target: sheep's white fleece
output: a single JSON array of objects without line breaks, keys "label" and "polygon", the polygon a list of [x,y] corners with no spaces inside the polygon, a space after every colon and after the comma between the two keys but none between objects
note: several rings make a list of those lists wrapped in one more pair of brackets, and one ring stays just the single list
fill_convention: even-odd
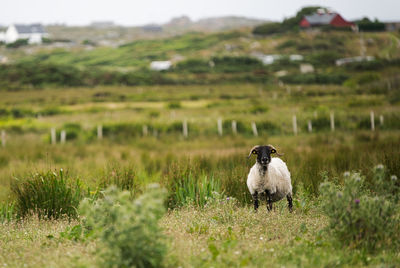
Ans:
[{"label": "sheep's white fleece", "polygon": [[271,160],[263,177],[262,174],[262,166],[257,162],[250,170],[247,180],[247,185],[249,190],[252,195],[256,192],[260,194],[268,190],[273,197],[273,201],[277,201],[289,194],[292,194],[292,187],[291,182],[290,173],[284,161],[279,158],[271,158]]}]

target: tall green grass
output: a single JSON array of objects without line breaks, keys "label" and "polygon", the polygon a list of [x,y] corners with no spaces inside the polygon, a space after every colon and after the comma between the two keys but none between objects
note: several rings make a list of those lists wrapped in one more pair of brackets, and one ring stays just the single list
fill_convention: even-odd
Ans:
[{"label": "tall green grass", "polygon": [[194,204],[200,207],[204,207],[209,199],[213,198],[214,192],[221,193],[221,186],[219,181],[212,177],[208,177],[204,175],[203,178],[190,175],[174,182],[173,192],[170,193],[172,200],[171,200],[174,206],[184,206],[190,204]]},{"label": "tall green grass", "polygon": [[13,221],[12,220],[15,218],[15,204],[12,202],[9,202],[5,203],[1,203],[0,206],[0,223]]},{"label": "tall green grass", "polygon": [[67,177],[61,169],[58,174],[50,171],[34,174],[25,179],[16,179],[12,185],[12,191],[15,197],[16,207],[16,211],[19,217],[24,217],[30,214],[36,214],[41,219],[57,219],[64,217],[77,218],[77,208],[81,199],[85,196],[85,192],[79,180],[73,180]]}]

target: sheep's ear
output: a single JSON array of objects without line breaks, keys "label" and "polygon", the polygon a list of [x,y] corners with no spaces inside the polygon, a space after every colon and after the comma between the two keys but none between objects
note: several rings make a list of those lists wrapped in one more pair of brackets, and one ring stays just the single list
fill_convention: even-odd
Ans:
[{"label": "sheep's ear", "polygon": [[270,145],[268,145],[270,149],[271,154],[272,153],[275,153],[279,156],[283,156],[283,154],[278,153],[276,149],[275,150],[274,146]]},{"label": "sheep's ear", "polygon": [[251,149],[249,154],[248,157],[249,158],[250,158],[252,154],[257,154],[257,148],[260,146],[258,145],[255,146]]}]

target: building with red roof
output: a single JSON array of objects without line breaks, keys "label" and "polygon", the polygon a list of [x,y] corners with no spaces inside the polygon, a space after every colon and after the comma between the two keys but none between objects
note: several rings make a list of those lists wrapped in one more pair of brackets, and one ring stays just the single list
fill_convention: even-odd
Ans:
[{"label": "building with red roof", "polygon": [[354,27],[355,25],[354,23],[347,21],[339,14],[335,12],[327,11],[323,10],[325,9],[320,9],[315,13],[311,15],[304,16],[299,25],[303,28],[307,28],[314,27],[329,25],[335,27]]}]

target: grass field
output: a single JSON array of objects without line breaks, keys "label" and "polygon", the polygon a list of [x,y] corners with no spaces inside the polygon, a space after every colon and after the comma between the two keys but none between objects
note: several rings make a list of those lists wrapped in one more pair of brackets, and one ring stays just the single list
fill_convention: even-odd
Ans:
[{"label": "grass field", "polygon": [[[248,267],[395,267],[400,266],[400,216],[399,212],[400,140],[400,94],[398,33],[307,32],[293,32],[265,37],[254,36],[246,29],[241,31],[209,34],[191,33],[161,40],[141,40],[115,48],[56,50],[32,48],[33,53],[25,56],[23,48],[14,50],[0,48],[16,63],[0,68],[0,114],[0,266],[9,267]],[[285,201],[276,202],[274,211],[268,213],[264,204],[256,214],[253,210],[251,197],[246,186],[247,173],[256,159],[247,159],[250,148],[257,144],[273,144],[290,170],[294,197],[294,212],[289,214]],[[254,51],[266,54],[303,54],[304,62],[315,66],[315,74],[300,74],[298,63],[285,60],[266,66],[248,56]],[[345,66],[334,66],[334,59],[359,55],[360,38],[364,38],[367,55],[376,56],[376,61]],[[186,59],[166,72],[157,73],[146,69],[152,60],[167,60],[179,55]],[[164,191],[155,192],[153,183],[159,184]],[[51,128],[55,130],[56,143],[52,144]],[[276,74],[283,70],[288,72],[283,78]],[[217,63],[213,68],[209,63],[210,59]],[[61,144],[62,132],[67,140]]]},{"label": "grass field", "polygon": [[[112,183],[130,191],[133,197],[139,197],[149,183],[156,182],[168,190],[168,211],[160,220],[168,250],[162,264],[168,267],[221,267],[300,266],[304,267],[337,266],[397,266],[400,262],[399,251],[394,248],[372,253],[352,246],[344,247],[327,232],[329,220],[320,205],[319,184],[327,178],[339,185],[344,184],[343,172],[354,170],[365,174],[366,186],[374,184],[373,166],[383,163],[389,174],[400,175],[399,139],[400,129],[399,104],[391,102],[387,94],[366,92],[361,94],[355,89],[338,86],[310,86],[282,87],[270,85],[240,84],[211,86],[162,86],[49,89],[9,92],[2,92],[1,104],[3,115],[0,120],[0,129],[6,130],[6,146],[0,149],[0,198],[3,204],[17,201],[11,186],[31,179],[36,172],[64,170],[71,182],[78,178],[83,188],[95,193]],[[32,215],[22,221],[13,221],[0,225],[0,263],[10,267],[31,266],[61,267],[65,266],[90,267],[98,265],[95,257],[98,240],[75,240],[66,234],[74,227],[81,224],[79,220],[38,220]],[[252,212],[251,199],[245,183],[248,170],[255,161],[246,159],[249,150],[254,144],[274,144],[282,154],[292,174],[295,204],[294,214],[287,213],[285,201],[278,203],[274,211],[268,214],[264,205],[258,213]],[[209,195],[204,185],[222,193],[222,198],[212,202],[203,201],[200,206],[178,198],[176,182],[183,187],[181,194],[190,194],[190,185],[197,185],[199,192]],[[50,130],[56,127],[58,143],[61,129],[68,131],[66,144],[50,144]],[[370,110],[375,112],[375,132],[370,129]],[[292,115],[297,115],[298,135],[293,134]],[[186,119],[188,123],[188,138],[182,136],[182,123]],[[218,135],[217,118],[223,119],[223,136]],[[330,112],[335,113],[335,132],[330,129]],[[97,125],[103,126],[103,140],[97,140]],[[237,120],[238,134],[232,133],[231,120]],[[259,136],[254,136],[250,122],[256,122]],[[313,121],[313,133],[308,133],[307,120]],[[148,126],[148,136],[143,136],[143,125]],[[380,115],[385,117],[382,125],[379,119]]]}]

